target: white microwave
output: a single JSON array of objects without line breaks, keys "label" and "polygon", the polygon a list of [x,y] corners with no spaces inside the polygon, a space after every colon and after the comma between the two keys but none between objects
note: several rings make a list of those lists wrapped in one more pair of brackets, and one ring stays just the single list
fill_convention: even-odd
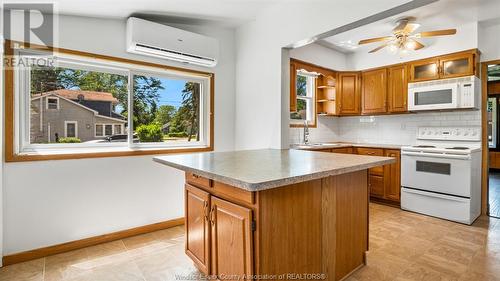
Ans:
[{"label": "white microwave", "polygon": [[465,77],[449,79],[444,79],[424,82],[408,83],[408,111],[435,110],[468,109],[479,108],[480,96],[480,80],[475,76],[468,76],[470,77]]}]

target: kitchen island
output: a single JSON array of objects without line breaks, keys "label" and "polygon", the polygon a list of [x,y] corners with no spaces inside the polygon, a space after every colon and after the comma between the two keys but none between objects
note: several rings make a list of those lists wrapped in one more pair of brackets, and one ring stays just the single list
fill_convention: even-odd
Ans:
[{"label": "kitchen island", "polygon": [[198,153],[155,157],[154,161],[182,170],[186,172],[185,198],[186,252],[201,272],[221,280],[253,279],[268,280],[341,280],[365,263],[365,254],[368,249],[368,198],[367,169],[393,163],[393,158],[293,150],[264,149],[228,152]]}]

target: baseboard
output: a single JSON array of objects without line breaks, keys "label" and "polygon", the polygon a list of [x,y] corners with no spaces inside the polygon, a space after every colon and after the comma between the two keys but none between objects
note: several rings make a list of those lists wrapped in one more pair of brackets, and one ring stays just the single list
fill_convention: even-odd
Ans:
[{"label": "baseboard", "polygon": [[78,249],[99,244],[113,241],[129,237],[152,232],[184,224],[184,217],[170,220],[133,228],[102,235],[82,239],[51,246],[31,250],[7,255],[3,257],[3,266],[5,266],[31,260]]}]

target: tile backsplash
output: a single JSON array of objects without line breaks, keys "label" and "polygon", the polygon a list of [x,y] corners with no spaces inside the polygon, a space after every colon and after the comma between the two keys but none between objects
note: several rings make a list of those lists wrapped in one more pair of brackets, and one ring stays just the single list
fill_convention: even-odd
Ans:
[{"label": "tile backsplash", "polygon": [[[396,144],[401,144],[405,145],[415,143],[417,128],[423,126],[481,126],[481,110],[471,110],[469,111],[431,112],[410,113],[412,114],[369,116],[343,117],[318,117],[318,128],[310,128],[310,142],[328,142],[339,141],[365,143]],[[290,144],[299,143],[303,141],[302,132],[303,128],[290,128]]]}]

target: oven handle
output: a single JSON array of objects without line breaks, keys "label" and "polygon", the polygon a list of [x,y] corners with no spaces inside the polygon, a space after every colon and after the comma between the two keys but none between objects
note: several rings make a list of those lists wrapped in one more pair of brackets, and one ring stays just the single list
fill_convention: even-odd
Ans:
[{"label": "oven handle", "polygon": [[434,153],[416,152],[412,152],[402,151],[401,154],[404,155],[413,156],[430,157],[437,158],[454,159],[465,160],[469,160],[471,159],[470,155],[458,155],[442,154]]}]

